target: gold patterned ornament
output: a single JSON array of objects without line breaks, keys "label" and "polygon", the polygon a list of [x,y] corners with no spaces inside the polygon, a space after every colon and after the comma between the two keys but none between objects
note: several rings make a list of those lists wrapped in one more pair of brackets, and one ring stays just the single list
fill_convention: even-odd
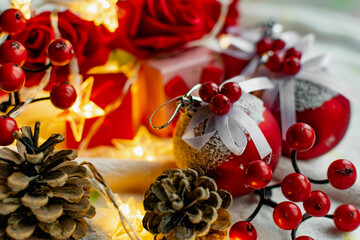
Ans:
[{"label": "gold patterned ornament", "polygon": [[78,97],[75,103],[70,109],[66,110],[58,116],[64,118],[69,122],[76,141],[81,141],[83,131],[85,122],[85,120],[101,116],[105,114],[104,110],[102,109],[90,100],[94,79],[93,77],[89,77],[88,79],[84,81],[81,85],[81,89],[80,94],[78,92]]},{"label": "gold patterned ornament", "polygon": [[232,198],[231,194],[223,190],[218,190],[215,182],[212,178],[205,176],[202,170],[189,168],[184,170],[176,169],[169,169],[164,171],[149,188],[144,197],[144,208],[146,213],[143,219],[143,224],[144,228],[153,234],[157,240],[218,240],[225,239],[227,235],[227,229],[230,225],[231,216],[226,209],[232,204]]}]

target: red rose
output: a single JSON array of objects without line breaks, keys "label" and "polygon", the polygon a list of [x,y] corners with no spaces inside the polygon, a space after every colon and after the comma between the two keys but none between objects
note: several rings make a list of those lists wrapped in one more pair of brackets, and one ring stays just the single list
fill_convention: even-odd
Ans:
[{"label": "red rose", "polygon": [[[112,42],[112,47],[121,48],[130,52],[140,58],[145,58],[158,53],[180,48],[189,42],[200,38],[211,31],[220,14],[220,3],[216,0],[124,0],[117,3],[119,10],[118,14],[119,18],[119,27]],[[238,0],[234,0],[231,5],[226,24],[235,24],[238,16],[236,8]]]},{"label": "red rose", "polygon": [[[78,17],[69,11],[67,11],[58,13],[58,25],[62,37],[70,41],[74,48],[76,57],[79,63],[81,73],[84,74],[91,68],[98,65],[102,65],[107,61],[110,49],[106,47],[105,36],[101,28],[97,27],[93,22],[86,21]],[[36,68],[44,66],[48,54],[46,53],[48,45],[55,37],[54,31],[50,23],[50,12],[44,12],[32,18],[28,21],[26,30],[20,34],[12,37],[12,38],[21,42],[27,50],[28,56],[27,60],[24,66],[28,68]],[[38,84],[43,74],[44,73],[35,74],[27,73],[27,79],[26,86],[32,86]],[[68,66],[53,69],[57,74],[68,74]],[[52,73],[52,77],[56,76]]]}]

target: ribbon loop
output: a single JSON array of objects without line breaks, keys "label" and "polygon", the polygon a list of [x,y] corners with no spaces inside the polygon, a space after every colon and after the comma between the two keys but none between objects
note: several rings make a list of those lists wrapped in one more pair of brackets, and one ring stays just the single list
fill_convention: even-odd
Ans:
[{"label": "ribbon loop", "polygon": [[320,69],[328,67],[332,59],[332,58],[331,54],[325,54],[309,59],[302,63],[302,71],[312,70],[316,69]]}]

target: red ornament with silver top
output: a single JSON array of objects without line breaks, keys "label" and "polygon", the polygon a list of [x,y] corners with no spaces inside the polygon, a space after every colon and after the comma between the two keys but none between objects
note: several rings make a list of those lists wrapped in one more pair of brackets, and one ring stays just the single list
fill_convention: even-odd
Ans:
[{"label": "red ornament with silver top", "polygon": [[[186,95],[179,100],[178,110],[182,105],[182,113],[175,129],[173,140],[176,162],[180,168],[193,167],[200,167],[215,179],[219,188],[229,191],[234,196],[243,195],[255,190],[259,186],[267,185],[277,164],[281,154],[281,136],[279,126],[270,111],[264,107],[262,101],[248,92],[274,87],[267,78],[257,78],[244,81],[243,77],[236,77],[225,82],[217,89],[214,84],[206,83],[196,86]],[[264,176],[265,181],[255,181],[251,178],[244,179],[247,171],[256,171],[257,175]],[[190,96],[194,89],[200,89],[200,96],[206,100]],[[251,166],[250,163],[261,160],[263,164]]]}]

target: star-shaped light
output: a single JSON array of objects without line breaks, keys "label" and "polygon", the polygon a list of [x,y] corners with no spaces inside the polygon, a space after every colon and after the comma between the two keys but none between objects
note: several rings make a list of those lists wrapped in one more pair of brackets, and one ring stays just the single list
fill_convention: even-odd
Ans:
[{"label": "star-shaped light", "polygon": [[118,27],[118,22],[116,2],[119,0],[78,0],[68,3],[68,8],[74,12],[75,12],[84,19],[89,21],[93,21],[97,25],[103,24],[109,31],[114,32]]},{"label": "star-shaped light", "polygon": [[31,0],[11,0],[11,4],[13,8],[19,9],[24,15],[26,19],[30,19],[31,15],[31,10],[30,6],[31,4]]},{"label": "star-shaped light", "polygon": [[[134,230],[142,240],[150,240],[154,239],[153,235],[144,229],[142,224],[142,220],[145,214],[145,211],[143,207],[142,201],[137,201],[132,197],[130,197],[128,201],[125,203],[122,202],[118,196],[118,195],[115,196],[117,197],[119,204],[119,208],[124,215],[132,226]],[[130,238],[126,232],[125,227],[121,224],[120,223],[116,232],[112,237],[113,240],[126,240]]]},{"label": "star-shaped light", "polygon": [[158,160],[162,158],[166,159],[167,158],[172,155],[172,144],[171,139],[162,138],[151,135],[145,126],[141,126],[136,134],[136,136],[131,140],[117,139],[113,139],[112,142],[115,147],[119,149],[122,155],[122,158],[138,160],[142,160],[153,161],[154,159]]},{"label": "star-shaped light", "polygon": [[85,122],[85,120],[105,115],[105,111],[98,106],[90,100],[91,93],[93,85],[94,79],[93,77],[89,77],[88,79],[84,81],[81,85],[80,92],[78,93],[78,97],[76,101],[73,106],[69,109],[63,112],[58,116],[65,118],[70,124],[75,140],[79,142],[81,140]]}]

